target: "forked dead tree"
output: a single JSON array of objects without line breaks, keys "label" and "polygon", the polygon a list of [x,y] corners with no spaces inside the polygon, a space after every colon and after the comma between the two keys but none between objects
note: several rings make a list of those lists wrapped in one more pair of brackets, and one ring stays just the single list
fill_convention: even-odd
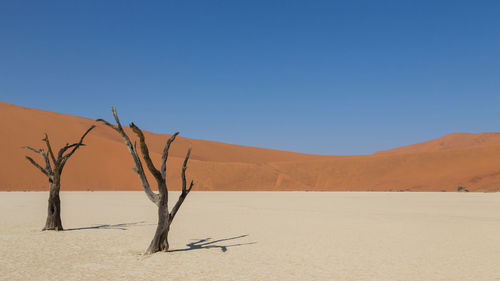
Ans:
[{"label": "forked dead tree", "polygon": [[193,186],[193,180],[187,188],[186,184],[186,170],[191,151],[191,146],[188,150],[184,160],[181,173],[182,181],[182,188],[181,193],[176,203],[170,212],[168,206],[168,191],[166,181],[166,165],[169,149],[171,144],[179,133],[177,132],[168,139],[164,147],[161,160],[161,166],[160,170],[156,169],[150,157],[148,148],[143,133],[133,122],[129,125],[132,131],[139,137],[141,153],[147,167],[156,180],[158,188],[158,193],[153,192],[146,177],[141,161],[138,155],[137,147],[135,141],[133,145],[129,137],[125,132],[120,122],[115,108],[112,108],[112,113],[117,124],[114,125],[102,119],[96,119],[118,132],[123,139],[134,161],[135,165],[133,169],[138,175],[142,183],[143,188],[147,196],[152,202],[158,206],[158,222],[156,231],[153,239],[145,254],[150,254],[161,251],[168,251],[169,247],[168,238],[168,234],[173,220],[180,207],[191,190]]},{"label": "forked dead tree", "polygon": [[83,134],[78,143],[68,144],[68,143],[60,149],[56,157],[53,152],[47,133],[43,139],[47,148],[47,152],[42,148],[37,150],[29,146],[25,146],[23,147],[39,154],[44,158],[45,168],[30,157],[26,155],[26,159],[48,177],[49,183],[48,213],[46,223],[43,230],[57,230],[55,231],[63,230],[60,214],[61,211],[60,206],[60,199],[59,195],[60,189],[61,175],[64,167],[67,161],[76,151],[80,146],[84,146],[83,141],[86,136],[95,126],[93,125]]}]

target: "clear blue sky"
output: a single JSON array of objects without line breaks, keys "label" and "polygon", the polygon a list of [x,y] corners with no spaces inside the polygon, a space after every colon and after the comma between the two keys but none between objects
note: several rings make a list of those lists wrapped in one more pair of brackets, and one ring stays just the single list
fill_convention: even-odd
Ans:
[{"label": "clear blue sky", "polygon": [[92,118],[104,117],[111,120],[110,106],[116,105],[124,122],[134,120],[141,128],[162,133],[180,131],[183,136],[246,145],[319,154],[368,154],[376,151],[427,140],[453,132],[500,131],[500,1],[265,1],[2,1],[0,5],[0,101]]}]

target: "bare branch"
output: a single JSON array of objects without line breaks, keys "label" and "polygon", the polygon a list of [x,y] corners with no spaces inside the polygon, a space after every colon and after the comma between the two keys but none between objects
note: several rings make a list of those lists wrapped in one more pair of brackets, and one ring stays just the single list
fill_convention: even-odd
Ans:
[{"label": "bare branch", "polygon": [[73,147],[72,151],[68,153],[68,154],[63,157],[68,158],[79,148],[77,147],[84,145],[83,142],[83,141],[90,131],[94,129],[97,126],[93,125],[88,129],[87,129],[83,135],[81,137],[78,143],[73,144],[68,147]]},{"label": "bare branch", "polygon": [[49,154],[55,166],[57,166],[57,162],[51,147],[47,133],[45,133],[45,136],[43,140],[46,144],[48,151]]},{"label": "bare branch", "polygon": [[154,203],[158,205],[160,200],[159,195],[153,192],[150,187],[149,183],[147,179],[141,162],[136,150],[135,145],[133,146],[128,136],[123,129],[121,125],[115,108],[112,108],[112,112],[116,121],[118,125],[114,125],[102,119],[98,119],[95,121],[101,122],[118,132],[122,137],[133,159],[135,166],[133,169],[138,175],[142,183],[143,188],[148,198]]},{"label": "bare branch", "polygon": [[96,119],[96,122],[101,122],[108,126],[109,127],[115,130],[118,130],[117,126],[114,125],[110,123],[103,119],[99,118],[100,119]]},{"label": "bare branch", "polygon": [[173,220],[177,212],[185,199],[191,190],[194,184],[192,180],[188,189],[186,189],[186,179],[185,172],[187,168],[187,163],[189,159],[191,151],[191,146],[190,146],[187,153],[183,164],[182,171],[182,190],[180,195],[170,214],[169,215],[169,222],[170,224]]},{"label": "bare branch", "polygon": [[169,215],[168,220],[169,218],[169,224],[171,224],[176,214],[180,208],[185,199],[191,190],[194,184],[193,181],[191,181],[190,186],[187,190],[181,191],[181,193],[179,196],[178,200],[172,209],[172,210]]},{"label": "bare branch", "polygon": [[156,169],[150,157],[148,148],[145,142],[145,138],[144,135],[140,129],[132,122],[129,126],[133,131],[139,137],[140,145],[142,156],[148,168],[153,175],[156,179],[156,180],[160,182],[164,180],[163,179],[160,172]]},{"label": "bare branch", "polygon": [[78,143],[73,144],[69,146],[67,145],[59,151],[58,156],[63,154],[69,147],[72,147],[72,150],[61,158],[58,159],[59,163],[57,164],[59,164],[58,169],[62,170],[66,162],[74,153],[79,147],[83,145],[83,141],[87,134],[97,126],[93,125],[88,129],[87,129],[80,139]]},{"label": "bare branch", "polygon": [[[69,149],[79,144],[77,143],[75,143],[70,145],[67,143],[64,147],[59,150],[58,155],[58,159],[64,158],[63,157],[64,152],[65,152]],[[80,146],[85,146],[85,144],[81,144]]]},{"label": "bare branch", "polygon": [[37,168],[44,174],[47,176],[49,176],[49,174],[47,170],[43,168],[35,161],[30,157],[29,156],[25,156],[27,160]]},{"label": "bare branch", "polygon": [[117,122],[118,125],[114,125],[105,120],[100,118],[95,120],[98,122],[101,122],[118,132],[122,137],[124,140],[128,148],[132,147],[130,140],[128,136],[124,131],[119,120],[116,109],[113,106],[112,109],[111,109],[116,122]]},{"label": "bare branch", "polygon": [[36,153],[42,153],[40,152],[44,150],[42,149],[38,150],[33,148],[29,146],[23,146],[22,148],[31,150]]},{"label": "bare branch", "polygon": [[188,189],[187,188],[187,193],[189,193],[193,187],[194,185],[194,184],[193,180],[192,180]]},{"label": "bare branch", "polygon": [[123,131],[123,129],[118,117],[117,113],[116,108],[112,107],[112,112],[115,120],[117,124],[117,128],[122,131]]},{"label": "bare branch", "polygon": [[182,179],[182,191],[185,192],[186,192],[186,178],[185,174],[187,167],[187,163],[189,159],[191,153],[192,147],[190,146],[186,155],[185,159],[183,163],[182,170],[182,175],[181,173]]},{"label": "bare branch", "polygon": [[122,134],[123,130],[117,114],[116,108],[112,107],[111,110],[114,117],[115,121],[117,124],[118,125],[114,125],[105,120],[100,118],[95,120],[98,122],[101,122],[108,126],[109,127],[115,130],[121,134]]},{"label": "bare branch", "polygon": [[45,166],[46,166],[44,170],[47,172],[47,176],[48,175],[52,173],[52,170],[49,159],[47,155],[42,148],[38,150],[28,146],[24,146],[23,148],[31,150],[34,152],[39,153],[43,158],[45,162]]},{"label": "bare branch", "polygon": [[173,134],[166,143],[162,154],[161,163],[161,175],[164,180],[166,179],[166,164],[168,157],[168,152],[171,144],[175,139],[179,132],[177,132]]}]

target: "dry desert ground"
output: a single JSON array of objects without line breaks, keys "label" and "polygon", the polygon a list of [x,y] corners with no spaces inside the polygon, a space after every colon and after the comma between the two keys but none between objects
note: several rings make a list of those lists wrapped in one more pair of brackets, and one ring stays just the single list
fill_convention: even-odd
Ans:
[{"label": "dry desert ground", "polygon": [[448,193],[380,192],[192,192],[180,210],[170,234],[170,244],[173,252],[142,256],[155,232],[156,207],[149,202],[143,192],[62,192],[62,218],[66,232],[41,232],[46,214],[47,192],[0,192],[0,279],[5,280],[500,280],[500,193]]}]

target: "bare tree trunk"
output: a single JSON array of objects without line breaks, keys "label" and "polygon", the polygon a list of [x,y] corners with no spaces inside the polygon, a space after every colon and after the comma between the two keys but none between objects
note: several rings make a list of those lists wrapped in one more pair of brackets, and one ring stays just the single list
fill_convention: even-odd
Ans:
[{"label": "bare tree trunk", "polygon": [[[48,177],[50,185],[49,189],[48,212],[46,223],[42,231],[49,230],[63,231],[60,213],[61,213],[59,192],[60,190],[60,180],[63,169],[67,161],[75,152],[80,146],[84,146],[83,141],[86,136],[95,126],[93,125],[83,134],[78,143],[71,144],[68,143],[60,149],[56,157],[53,151],[47,133],[43,139],[47,148],[47,152],[43,148],[39,149],[35,149],[29,146],[23,146],[27,149],[40,154],[43,158],[46,166],[44,167],[27,155],[26,159]],[[50,163],[52,159],[52,164]]]},{"label": "bare tree trunk", "polygon": [[167,252],[169,248],[168,235],[170,227],[168,211],[167,200],[168,200],[165,196],[161,196],[160,203],[158,207],[158,222],[156,230],[154,237],[151,242],[150,245],[146,251],[146,254],[151,254],[156,252],[163,251]]},{"label": "bare tree trunk", "polygon": [[60,187],[60,183],[58,180],[50,183],[50,192],[48,202],[48,211],[46,223],[43,231],[47,230],[51,230],[62,231],[63,229],[62,223],[60,215],[61,208],[60,207],[60,200],[59,193]]},{"label": "bare tree trunk", "polygon": [[175,139],[179,132],[173,134],[164,147],[160,164],[161,164],[160,170],[156,169],[150,157],[148,149],[143,132],[133,123],[130,123],[130,127],[134,133],[138,136],[140,143],[139,142],[142,155],[147,167],[156,180],[158,185],[158,194],[152,191],[148,181],[137,150],[136,143],[132,144],[131,140],[124,130],[120,122],[115,108],[111,109],[116,122],[116,126],[102,119],[97,119],[98,122],[102,122],[119,133],[122,137],[135,163],[133,170],[137,173],[141,180],[145,192],[147,196],[154,204],[158,206],[158,222],[155,234],[145,254],[150,254],[162,251],[168,252],[169,248],[168,237],[170,226],[175,216],[186,197],[193,187],[193,180],[187,188],[186,173],[187,165],[191,152],[191,146],[188,150],[184,160],[181,173],[182,185],[182,191],[180,196],[170,213],[168,207],[168,191],[166,181],[166,164],[168,156],[168,152],[171,144]]}]

